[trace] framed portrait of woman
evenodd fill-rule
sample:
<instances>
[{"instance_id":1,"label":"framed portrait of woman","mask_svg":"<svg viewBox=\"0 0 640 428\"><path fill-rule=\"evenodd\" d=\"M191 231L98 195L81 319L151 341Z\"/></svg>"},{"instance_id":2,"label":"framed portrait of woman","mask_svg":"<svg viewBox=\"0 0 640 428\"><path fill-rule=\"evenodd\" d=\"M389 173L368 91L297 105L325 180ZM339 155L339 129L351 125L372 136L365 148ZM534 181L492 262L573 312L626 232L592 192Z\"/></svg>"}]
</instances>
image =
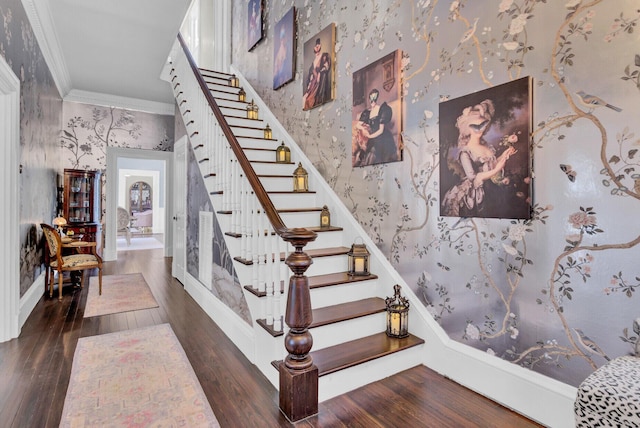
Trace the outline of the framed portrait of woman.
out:
<instances>
[{"instance_id":1,"label":"framed portrait of woman","mask_svg":"<svg viewBox=\"0 0 640 428\"><path fill-rule=\"evenodd\" d=\"M530 77L525 77L457 98L444 101L439 104L440 164L440 216L522 219L529 219L531 215L532 199L532 185L530 144L532 125L532 86Z\"/></svg>"},{"instance_id":2,"label":"framed portrait of woman","mask_svg":"<svg viewBox=\"0 0 640 428\"><path fill-rule=\"evenodd\" d=\"M309 110L333 100L335 96L335 24L332 23L304 43L303 50L303 89L302 104L303 110Z\"/></svg>"},{"instance_id":3,"label":"framed portrait of woman","mask_svg":"<svg viewBox=\"0 0 640 428\"><path fill-rule=\"evenodd\" d=\"M247 45L248 51L253 50L260 40L261 41L264 35L263 30L263 0L249 0L248 4L247 23Z\"/></svg>"},{"instance_id":4,"label":"framed portrait of woman","mask_svg":"<svg viewBox=\"0 0 640 428\"><path fill-rule=\"evenodd\" d=\"M273 85L273 89L277 89L294 79L295 68L296 38L295 18L296 16L295 7L293 7L275 24L274 45L274 56Z\"/></svg>"},{"instance_id":5,"label":"framed portrait of woman","mask_svg":"<svg viewBox=\"0 0 640 428\"><path fill-rule=\"evenodd\" d=\"M396 50L353 73L352 81L353 89L352 126L352 167L362 167L376 164L402 161L402 145L401 136L403 120L402 116L401 67L402 50Z\"/></svg>"}]
</instances>

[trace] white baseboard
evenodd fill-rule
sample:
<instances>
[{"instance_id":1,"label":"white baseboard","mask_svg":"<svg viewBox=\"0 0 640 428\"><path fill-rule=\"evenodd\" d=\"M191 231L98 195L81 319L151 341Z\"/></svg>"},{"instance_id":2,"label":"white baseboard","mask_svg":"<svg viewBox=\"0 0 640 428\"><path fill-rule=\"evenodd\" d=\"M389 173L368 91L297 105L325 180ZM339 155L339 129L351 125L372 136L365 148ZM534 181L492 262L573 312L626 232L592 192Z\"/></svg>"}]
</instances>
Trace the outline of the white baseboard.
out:
<instances>
[{"instance_id":1,"label":"white baseboard","mask_svg":"<svg viewBox=\"0 0 640 428\"><path fill-rule=\"evenodd\" d=\"M32 284L25 294L20 298L19 317L19 329L21 329L24 324L44 293L44 287L45 283L44 278L44 271Z\"/></svg>"},{"instance_id":2,"label":"white baseboard","mask_svg":"<svg viewBox=\"0 0 640 428\"><path fill-rule=\"evenodd\" d=\"M255 357L254 353L255 343L255 334L253 328L244 321L227 306L215 297L206 287L190 274L186 272L184 288L202 308L207 314L221 329L249 360L251 363L255 364Z\"/></svg>"}]
</instances>

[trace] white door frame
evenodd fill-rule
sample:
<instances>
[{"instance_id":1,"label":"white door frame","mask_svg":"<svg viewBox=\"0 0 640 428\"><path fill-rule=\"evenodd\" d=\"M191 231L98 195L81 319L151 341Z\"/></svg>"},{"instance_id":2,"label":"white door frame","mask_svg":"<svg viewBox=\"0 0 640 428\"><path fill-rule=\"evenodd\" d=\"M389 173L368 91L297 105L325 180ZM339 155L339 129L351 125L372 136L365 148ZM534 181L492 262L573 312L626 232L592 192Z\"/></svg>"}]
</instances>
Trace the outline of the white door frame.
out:
<instances>
[{"instance_id":1,"label":"white door frame","mask_svg":"<svg viewBox=\"0 0 640 428\"><path fill-rule=\"evenodd\" d=\"M18 163L19 165L20 129L20 82L2 56L0 57L0 175L2 183L0 187L0 200L5 201L4 207L0 212L0 222L4 229L5 242L0 249L0 343L18 337L20 332L19 319L20 296L19 263L20 246L19 237L19 210L20 204Z\"/></svg>"},{"instance_id":2,"label":"white door frame","mask_svg":"<svg viewBox=\"0 0 640 428\"><path fill-rule=\"evenodd\" d=\"M172 256L173 236L172 224L171 220L173 203L173 152L122 148L116 147L107 147L107 153L106 172L107 182L105 222L105 247L103 250L103 260L108 261L117 259L116 239L117 235L117 201L119 184L118 171L118 158L149 159L160 160L165 161L165 187L166 191L165 210L164 256L168 257Z\"/></svg>"},{"instance_id":3,"label":"white door frame","mask_svg":"<svg viewBox=\"0 0 640 428\"><path fill-rule=\"evenodd\" d=\"M182 252L181 257L176 257L174 253L172 268L172 275L176 278L183 284L185 284L186 272L186 214L187 208L186 203L188 190L187 163L187 152L189 143L186 134L175 143L174 154L174 205L178 200L182 200L182 212L178 212L175 205L172 208L172 222L171 227L174 231L178 226L178 222L182 227L182 237L174 233L174 252L181 248ZM181 171L178 170L179 161L182 165L182 177L178 177L177 173ZM181 266L176 264L177 259L181 262ZM178 159L178 154L182 154L182 159ZM176 188L177 183L183 188ZM183 242L176 242L181 238Z\"/></svg>"}]
</instances>

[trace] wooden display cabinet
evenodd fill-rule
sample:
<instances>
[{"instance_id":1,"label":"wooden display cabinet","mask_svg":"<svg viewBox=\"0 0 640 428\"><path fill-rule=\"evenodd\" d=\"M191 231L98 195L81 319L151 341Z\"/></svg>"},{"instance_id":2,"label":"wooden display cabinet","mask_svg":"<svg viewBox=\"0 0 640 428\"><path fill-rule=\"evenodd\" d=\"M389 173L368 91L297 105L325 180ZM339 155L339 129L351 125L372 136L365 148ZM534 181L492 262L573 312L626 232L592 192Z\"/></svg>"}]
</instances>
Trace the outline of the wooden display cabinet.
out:
<instances>
[{"instance_id":1,"label":"wooden display cabinet","mask_svg":"<svg viewBox=\"0 0 640 428\"><path fill-rule=\"evenodd\" d=\"M70 169L64 169L63 217L67 220L66 232L73 231L73 235L78 237L83 236L79 239L90 242L96 242L97 246L97 250L101 250L101 200L100 179L101 173L97 171L90 171Z\"/></svg>"}]
</instances>

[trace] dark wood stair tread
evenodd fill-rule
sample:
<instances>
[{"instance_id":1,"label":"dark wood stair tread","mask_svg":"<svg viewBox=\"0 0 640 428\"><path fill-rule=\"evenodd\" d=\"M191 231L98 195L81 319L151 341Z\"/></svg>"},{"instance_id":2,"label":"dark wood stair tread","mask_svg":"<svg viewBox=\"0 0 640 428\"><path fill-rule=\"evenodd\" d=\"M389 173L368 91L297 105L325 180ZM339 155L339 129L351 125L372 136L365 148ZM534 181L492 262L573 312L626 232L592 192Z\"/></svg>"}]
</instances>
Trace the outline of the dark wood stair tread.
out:
<instances>
[{"instance_id":1,"label":"dark wood stair tread","mask_svg":"<svg viewBox=\"0 0 640 428\"><path fill-rule=\"evenodd\" d=\"M320 377L326 375L404 350L423 344L424 340L418 337L411 335L402 339L390 338L384 332L315 351L310 352L314 364L318 367ZM279 360L271 363L278 370L283 361Z\"/></svg>"},{"instance_id":2,"label":"dark wood stair tread","mask_svg":"<svg viewBox=\"0 0 640 428\"><path fill-rule=\"evenodd\" d=\"M312 258L316 258L347 254L350 250L350 248L344 247L329 247L325 248L321 248L317 249L307 250L304 252ZM246 260L238 256L233 259L245 265L252 265L254 261L250 260ZM285 261L285 253L281 251L280 256L280 261ZM236 237L241 237L241 235L229 235Z\"/></svg>"},{"instance_id":3,"label":"dark wood stair tread","mask_svg":"<svg viewBox=\"0 0 640 428\"><path fill-rule=\"evenodd\" d=\"M276 209L278 213L295 213L314 212L321 212L323 208L321 207L308 207L306 208L284 208ZM297 193L303 194L307 193L311 193L309 192L294 192Z\"/></svg>"},{"instance_id":4,"label":"dark wood stair tread","mask_svg":"<svg viewBox=\"0 0 640 428\"><path fill-rule=\"evenodd\" d=\"M358 276L350 275L346 272L326 274L308 277L309 285L310 289L320 288L328 286L346 284L377 279L377 275L372 274L364 276ZM266 291L259 291L248 284L243 287L248 291L258 297L266 297ZM280 293L284 292L285 281L281 281Z\"/></svg>"},{"instance_id":5,"label":"dark wood stair tread","mask_svg":"<svg viewBox=\"0 0 640 428\"><path fill-rule=\"evenodd\" d=\"M378 297L374 297L356 301L338 304L312 310L313 321L309 328L318 327L343 321L362 317L386 311L386 305L384 300Z\"/></svg>"}]
</instances>

